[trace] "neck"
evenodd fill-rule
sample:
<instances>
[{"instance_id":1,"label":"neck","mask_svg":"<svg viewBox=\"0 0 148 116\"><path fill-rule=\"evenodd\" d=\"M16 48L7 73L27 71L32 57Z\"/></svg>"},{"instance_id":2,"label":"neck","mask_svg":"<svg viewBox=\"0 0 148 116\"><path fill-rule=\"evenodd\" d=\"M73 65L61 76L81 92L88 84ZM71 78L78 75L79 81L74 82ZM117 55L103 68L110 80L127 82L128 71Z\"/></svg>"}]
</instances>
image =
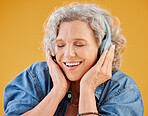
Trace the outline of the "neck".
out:
<instances>
[{"instance_id":1,"label":"neck","mask_svg":"<svg viewBox=\"0 0 148 116\"><path fill-rule=\"evenodd\" d=\"M80 80L78 81L71 81L70 84L73 95L73 99L71 104L75 104L75 105L79 103L79 99L80 89Z\"/></svg>"}]
</instances>

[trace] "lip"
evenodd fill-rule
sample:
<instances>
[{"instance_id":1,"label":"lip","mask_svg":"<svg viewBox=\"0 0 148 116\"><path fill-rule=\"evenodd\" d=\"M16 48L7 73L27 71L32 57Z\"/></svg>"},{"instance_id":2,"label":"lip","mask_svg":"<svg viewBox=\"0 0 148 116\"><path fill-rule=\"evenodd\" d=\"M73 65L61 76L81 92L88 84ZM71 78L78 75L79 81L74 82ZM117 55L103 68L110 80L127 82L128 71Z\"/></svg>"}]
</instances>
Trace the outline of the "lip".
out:
<instances>
[{"instance_id":1,"label":"lip","mask_svg":"<svg viewBox=\"0 0 148 116\"><path fill-rule=\"evenodd\" d=\"M66 69L70 71L77 69L82 63L82 61L67 61L65 62L64 60L63 64ZM80 64L76 66L70 67L67 66L66 63L78 63L76 62L80 62Z\"/></svg>"}]
</instances>

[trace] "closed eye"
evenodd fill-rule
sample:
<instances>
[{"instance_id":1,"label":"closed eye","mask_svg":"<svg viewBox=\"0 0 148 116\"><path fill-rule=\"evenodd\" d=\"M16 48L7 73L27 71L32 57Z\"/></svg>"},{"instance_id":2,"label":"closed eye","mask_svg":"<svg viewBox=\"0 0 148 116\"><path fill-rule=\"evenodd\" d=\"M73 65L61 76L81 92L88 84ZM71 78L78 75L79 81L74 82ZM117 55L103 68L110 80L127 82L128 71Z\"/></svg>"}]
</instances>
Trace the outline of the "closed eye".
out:
<instances>
[{"instance_id":1,"label":"closed eye","mask_svg":"<svg viewBox=\"0 0 148 116\"><path fill-rule=\"evenodd\" d=\"M65 46L66 45L57 45L58 48L61 48Z\"/></svg>"},{"instance_id":2,"label":"closed eye","mask_svg":"<svg viewBox=\"0 0 148 116\"><path fill-rule=\"evenodd\" d=\"M86 42L82 40L76 40L74 43L75 46L80 47L86 46Z\"/></svg>"},{"instance_id":3,"label":"closed eye","mask_svg":"<svg viewBox=\"0 0 148 116\"><path fill-rule=\"evenodd\" d=\"M81 44L76 44L77 47L81 47L86 46Z\"/></svg>"}]
</instances>

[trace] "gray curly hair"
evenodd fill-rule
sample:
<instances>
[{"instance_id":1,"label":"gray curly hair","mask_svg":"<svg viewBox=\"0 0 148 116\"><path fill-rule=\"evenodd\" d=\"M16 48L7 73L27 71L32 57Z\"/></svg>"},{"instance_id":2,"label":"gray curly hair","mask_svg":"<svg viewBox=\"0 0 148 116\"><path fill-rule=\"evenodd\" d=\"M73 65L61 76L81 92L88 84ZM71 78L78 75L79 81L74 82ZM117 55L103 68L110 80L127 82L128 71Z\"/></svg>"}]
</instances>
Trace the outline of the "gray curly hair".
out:
<instances>
[{"instance_id":1,"label":"gray curly hair","mask_svg":"<svg viewBox=\"0 0 148 116\"><path fill-rule=\"evenodd\" d=\"M105 36L106 30L104 22L102 16L106 19L110 27L111 31L111 41L115 46L115 53L112 66L112 70L115 71L119 69L121 65L121 61L122 55L125 49L126 40L124 36L120 34L121 29L119 28L120 24L120 22L117 17L111 16L109 12L105 10L98 7L97 5L93 4L78 4L68 7L61 7L54 12L44 24L45 33L44 38L44 46L43 50L45 54L45 51L47 46L47 44L53 56L54 54L55 41L58 34L58 31L60 23L65 22L76 20L80 20L88 23L92 29L94 33L98 46L100 46L103 38ZM118 21L118 25L117 26L113 24L113 20L114 18L117 23Z\"/></svg>"}]
</instances>

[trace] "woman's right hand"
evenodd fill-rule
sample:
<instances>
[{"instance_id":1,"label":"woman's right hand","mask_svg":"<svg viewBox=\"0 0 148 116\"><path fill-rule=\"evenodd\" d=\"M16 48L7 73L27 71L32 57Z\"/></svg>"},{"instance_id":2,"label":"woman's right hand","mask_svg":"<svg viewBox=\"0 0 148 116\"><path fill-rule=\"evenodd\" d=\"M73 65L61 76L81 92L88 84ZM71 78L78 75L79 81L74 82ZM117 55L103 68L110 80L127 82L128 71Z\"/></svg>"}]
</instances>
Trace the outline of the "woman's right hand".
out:
<instances>
[{"instance_id":1,"label":"woman's right hand","mask_svg":"<svg viewBox=\"0 0 148 116\"><path fill-rule=\"evenodd\" d=\"M53 82L53 88L54 88L59 91L63 93L64 96L68 90L70 86L70 81L67 79L66 78L60 68L59 65L54 62L51 56L51 54L49 50L48 49L48 45L46 48L46 60L49 68L49 72Z\"/></svg>"}]
</instances>

